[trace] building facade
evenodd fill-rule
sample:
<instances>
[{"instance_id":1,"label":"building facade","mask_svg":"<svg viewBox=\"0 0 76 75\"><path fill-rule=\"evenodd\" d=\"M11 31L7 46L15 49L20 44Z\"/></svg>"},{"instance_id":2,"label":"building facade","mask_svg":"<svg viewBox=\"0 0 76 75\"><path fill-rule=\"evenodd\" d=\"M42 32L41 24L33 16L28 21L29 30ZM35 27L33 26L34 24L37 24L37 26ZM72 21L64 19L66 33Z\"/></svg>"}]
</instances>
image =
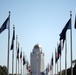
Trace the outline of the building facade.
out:
<instances>
[{"instance_id":1,"label":"building facade","mask_svg":"<svg viewBox=\"0 0 76 75\"><path fill-rule=\"evenodd\" d=\"M42 47L38 44L36 44L33 49L30 55L30 63L32 75L41 75L41 72L45 71L44 70L44 53L42 51Z\"/></svg>"}]
</instances>

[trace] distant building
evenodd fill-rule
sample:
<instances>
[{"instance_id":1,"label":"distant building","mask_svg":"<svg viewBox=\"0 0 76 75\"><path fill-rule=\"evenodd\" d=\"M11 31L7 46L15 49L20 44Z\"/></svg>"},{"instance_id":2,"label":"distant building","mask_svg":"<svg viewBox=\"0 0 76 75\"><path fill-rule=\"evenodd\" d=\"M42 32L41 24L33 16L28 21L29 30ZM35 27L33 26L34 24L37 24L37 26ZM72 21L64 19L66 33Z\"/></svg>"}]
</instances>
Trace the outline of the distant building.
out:
<instances>
[{"instance_id":1,"label":"distant building","mask_svg":"<svg viewBox=\"0 0 76 75\"><path fill-rule=\"evenodd\" d=\"M41 72L45 71L44 70L44 53L42 51L42 47L38 44L36 44L33 49L30 55L30 63L31 71L32 75L41 75Z\"/></svg>"}]
</instances>

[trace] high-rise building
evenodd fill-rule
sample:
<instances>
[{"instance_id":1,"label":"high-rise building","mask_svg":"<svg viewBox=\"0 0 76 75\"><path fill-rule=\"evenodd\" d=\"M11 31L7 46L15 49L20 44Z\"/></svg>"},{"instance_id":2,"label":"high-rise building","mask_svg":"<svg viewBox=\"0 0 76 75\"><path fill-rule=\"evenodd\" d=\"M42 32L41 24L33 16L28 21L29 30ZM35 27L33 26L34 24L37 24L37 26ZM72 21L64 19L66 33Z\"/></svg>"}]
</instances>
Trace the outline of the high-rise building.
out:
<instances>
[{"instance_id":1,"label":"high-rise building","mask_svg":"<svg viewBox=\"0 0 76 75\"><path fill-rule=\"evenodd\" d=\"M44 53L42 51L42 47L38 44L36 44L33 49L30 55L30 63L32 75L41 75L41 72L45 71L44 70Z\"/></svg>"}]
</instances>

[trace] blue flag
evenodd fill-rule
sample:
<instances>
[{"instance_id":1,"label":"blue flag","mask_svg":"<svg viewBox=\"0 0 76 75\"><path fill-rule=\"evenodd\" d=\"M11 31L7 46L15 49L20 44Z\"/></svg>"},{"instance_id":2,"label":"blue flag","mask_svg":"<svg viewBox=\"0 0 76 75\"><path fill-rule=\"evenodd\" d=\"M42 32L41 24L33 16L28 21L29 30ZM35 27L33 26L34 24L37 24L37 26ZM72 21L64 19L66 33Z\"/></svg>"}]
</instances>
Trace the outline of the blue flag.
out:
<instances>
[{"instance_id":1,"label":"blue flag","mask_svg":"<svg viewBox=\"0 0 76 75\"><path fill-rule=\"evenodd\" d=\"M55 49L55 63L57 63L58 59L58 53Z\"/></svg>"},{"instance_id":2,"label":"blue flag","mask_svg":"<svg viewBox=\"0 0 76 75\"><path fill-rule=\"evenodd\" d=\"M0 33L1 33L6 29L8 29L9 25L9 16L4 22L1 27L0 29Z\"/></svg>"},{"instance_id":3,"label":"blue flag","mask_svg":"<svg viewBox=\"0 0 76 75\"><path fill-rule=\"evenodd\" d=\"M75 17L75 24L74 28L76 29L76 14Z\"/></svg>"},{"instance_id":4,"label":"blue flag","mask_svg":"<svg viewBox=\"0 0 76 75\"><path fill-rule=\"evenodd\" d=\"M13 34L11 46L11 50L12 50L14 46L15 34L15 29L13 29Z\"/></svg>"},{"instance_id":5,"label":"blue flag","mask_svg":"<svg viewBox=\"0 0 76 75\"><path fill-rule=\"evenodd\" d=\"M66 33L67 29L71 29L71 19L70 17L69 21L68 21L60 34L60 40L64 39L63 40L63 42L66 38Z\"/></svg>"},{"instance_id":6,"label":"blue flag","mask_svg":"<svg viewBox=\"0 0 76 75\"><path fill-rule=\"evenodd\" d=\"M23 55L23 64L24 66L26 62L25 61L25 57Z\"/></svg>"},{"instance_id":7,"label":"blue flag","mask_svg":"<svg viewBox=\"0 0 76 75\"><path fill-rule=\"evenodd\" d=\"M51 64L53 67L53 55L52 53Z\"/></svg>"},{"instance_id":8,"label":"blue flag","mask_svg":"<svg viewBox=\"0 0 76 75\"><path fill-rule=\"evenodd\" d=\"M19 59L19 43L18 45L17 56L18 61Z\"/></svg>"}]
</instances>

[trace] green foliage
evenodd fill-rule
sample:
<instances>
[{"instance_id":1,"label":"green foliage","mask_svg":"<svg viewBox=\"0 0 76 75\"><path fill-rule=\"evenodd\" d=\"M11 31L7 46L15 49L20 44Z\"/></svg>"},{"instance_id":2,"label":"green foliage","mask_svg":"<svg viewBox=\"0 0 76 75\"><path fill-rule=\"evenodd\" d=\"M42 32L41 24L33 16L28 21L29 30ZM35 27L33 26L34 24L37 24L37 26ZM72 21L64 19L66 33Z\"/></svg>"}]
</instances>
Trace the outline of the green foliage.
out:
<instances>
[{"instance_id":1,"label":"green foliage","mask_svg":"<svg viewBox=\"0 0 76 75\"><path fill-rule=\"evenodd\" d=\"M7 70L6 66L0 66L0 75L7 75Z\"/></svg>"},{"instance_id":2,"label":"green foliage","mask_svg":"<svg viewBox=\"0 0 76 75\"><path fill-rule=\"evenodd\" d=\"M73 75L76 75L76 63L73 68ZM68 68L67 71L67 75L71 75L71 68ZM65 70L63 70L62 73L62 75L65 75ZM60 75L60 71L59 74Z\"/></svg>"}]
</instances>

